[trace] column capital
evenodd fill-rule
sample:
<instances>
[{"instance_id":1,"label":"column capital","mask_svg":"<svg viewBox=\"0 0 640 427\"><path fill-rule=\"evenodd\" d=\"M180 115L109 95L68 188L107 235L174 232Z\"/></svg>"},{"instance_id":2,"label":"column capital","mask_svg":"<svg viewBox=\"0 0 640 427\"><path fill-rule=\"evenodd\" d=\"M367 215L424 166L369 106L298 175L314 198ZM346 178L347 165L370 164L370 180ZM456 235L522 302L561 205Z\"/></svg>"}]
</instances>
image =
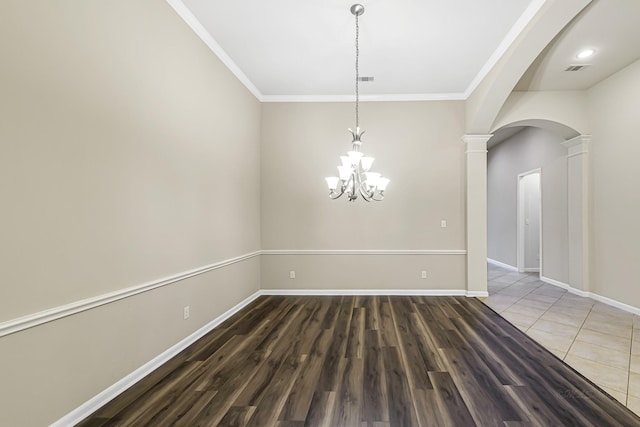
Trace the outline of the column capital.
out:
<instances>
[{"instance_id":1,"label":"column capital","mask_svg":"<svg viewBox=\"0 0 640 427\"><path fill-rule=\"evenodd\" d=\"M467 134L462 136L462 140L466 145L466 153L480 153L486 155L487 151L487 141L494 135L488 134L489 135L475 134Z\"/></svg>"},{"instance_id":2,"label":"column capital","mask_svg":"<svg viewBox=\"0 0 640 427\"><path fill-rule=\"evenodd\" d=\"M466 134L462 136L462 141L467 144L474 143L485 143L494 135L492 134Z\"/></svg>"},{"instance_id":3,"label":"column capital","mask_svg":"<svg viewBox=\"0 0 640 427\"><path fill-rule=\"evenodd\" d=\"M592 137L591 135L579 135L571 139L565 141L560 144L568 149L568 156L570 157L582 154L588 154L589 150L589 143Z\"/></svg>"}]
</instances>

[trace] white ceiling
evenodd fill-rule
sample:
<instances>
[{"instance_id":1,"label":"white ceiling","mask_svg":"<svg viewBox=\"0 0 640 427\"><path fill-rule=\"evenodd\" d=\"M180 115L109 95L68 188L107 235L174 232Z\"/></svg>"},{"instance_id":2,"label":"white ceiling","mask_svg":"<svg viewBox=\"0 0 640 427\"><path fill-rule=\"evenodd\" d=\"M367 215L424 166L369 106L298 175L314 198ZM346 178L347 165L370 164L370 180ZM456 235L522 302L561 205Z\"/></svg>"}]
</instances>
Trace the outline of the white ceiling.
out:
<instances>
[{"instance_id":1,"label":"white ceiling","mask_svg":"<svg viewBox=\"0 0 640 427\"><path fill-rule=\"evenodd\" d=\"M360 2L365 6L365 13L360 18L360 76L374 76L374 82L360 83L361 94L381 99L465 99L542 4L544 0L368 0ZM244 75L263 100L279 100L305 98L353 99L355 75L355 19L348 9L356 0L321 0L315 2L295 0L168 0L201 37L217 44L236 73Z\"/></svg>"},{"instance_id":2,"label":"white ceiling","mask_svg":"<svg viewBox=\"0 0 640 427\"><path fill-rule=\"evenodd\" d=\"M360 76L374 76L375 81L360 83L362 100L466 99L540 7L545 0L367 0L361 2L366 9L360 20ZM321 0L315 2L295 0L167 0L193 29L253 93L262 101L354 100L355 19L348 9L358 0ZM516 86L515 90L559 90L586 89L634 61L640 57L640 0L595 0L559 34L531 66ZM597 54L588 60L579 60L574 56L584 47L594 47ZM577 72L564 72L568 65L586 63L591 66Z\"/></svg>"}]
</instances>

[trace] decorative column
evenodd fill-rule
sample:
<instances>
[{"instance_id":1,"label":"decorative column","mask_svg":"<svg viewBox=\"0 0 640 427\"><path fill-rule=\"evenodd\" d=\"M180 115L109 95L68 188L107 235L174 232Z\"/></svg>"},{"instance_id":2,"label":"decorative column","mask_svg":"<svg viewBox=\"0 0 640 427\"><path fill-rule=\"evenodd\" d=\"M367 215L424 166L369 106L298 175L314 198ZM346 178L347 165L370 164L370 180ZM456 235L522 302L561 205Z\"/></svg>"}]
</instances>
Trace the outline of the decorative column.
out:
<instances>
[{"instance_id":1,"label":"decorative column","mask_svg":"<svg viewBox=\"0 0 640 427\"><path fill-rule=\"evenodd\" d=\"M493 135L464 135L462 139L466 146L466 223L467 245L467 297L488 296L487 285L487 142Z\"/></svg>"},{"instance_id":2,"label":"decorative column","mask_svg":"<svg viewBox=\"0 0 640 427\"><path fill-rule=\"evenodd\" d=\"M588 176L589 172L588 146L592 135L580 135L561 144L568 149L567 164L567 188L569 248L569 285L580 293L590 291L589 282L589 228L589 198L590 193Z\"/></svg>"}]
</instances>

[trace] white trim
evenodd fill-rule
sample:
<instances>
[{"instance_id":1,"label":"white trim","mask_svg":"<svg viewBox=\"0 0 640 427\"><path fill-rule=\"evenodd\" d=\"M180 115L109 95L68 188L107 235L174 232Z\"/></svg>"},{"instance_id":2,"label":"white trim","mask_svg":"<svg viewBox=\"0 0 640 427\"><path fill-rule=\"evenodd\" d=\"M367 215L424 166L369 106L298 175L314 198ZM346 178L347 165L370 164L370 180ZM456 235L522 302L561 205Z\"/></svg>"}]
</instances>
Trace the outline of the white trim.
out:
<instances>
[{"instance_id":1,"label":"white trim","mask_svg":"<svg viewBox=\"0 0 640 427\"><path fill-rule=\"evenodd\" d=\"M513 271L518 271L517 267L512 266L495 260L488 258L487 257L487 262L493 265L503 268Z\"/></svg>"},{"instance_id":2,"label":"white trim","mask_svg":"<svg viewBox=\"0 0 640 427\"><path fill-rule=\"evenodd\" d=\"M186 271L173 276L168 277L112 292L85 299L24 316L0 323L0 337L15 333L30 328L91 309L161 287L165 286L242 261L247 260L260 255L262 251L257 251L195 269Z\"/></svg>"},{"instance_id":3,"label":"white trim","mask_svg":"<svg viewBox=\"0 0 640 427\"><path fill-rule=\"evenodd\" d=\"M540 268L526 268L525 267L524 272L540 272Z\"/></svg>"},{"instance_id":4,"label":"white trim","mask_svg":"<svg viewBox=\"0 0 640 427\"><path fill-rule=\"evenodd\" d=\"M489 295L488 291L466 291L466 296L475 298L478 297L489 297Z\"/></svg>"},{"instance_id":5,"label":"white trim","mask_svg":"<svg viewBox=\"0 0 640 427\"><path fill-rule=\"evenodd\" d=\"M274 249L272 250L263 250L260 252L264 255L467 255L467 250L318 250L294 249L290 250L284 249Z\"/></svg>"},{"instance_id":6,"label":"white trim","mask_svg":"<svg viewBox=\"0 0 640 427\"><path fill-rule=\"evenodd\" d=\"M492 136L493 138L493 134L466 134L461 137L462 141L466 144L482 144L487 142Z\"/></svg>"},{"instance_id":7,"label":"white trim","mask_svg":"<svg viewBox=\"0 0 640 427\"><path fill-rule=\"evenodd\" d=\"M439 290L435 289L406 289L402 290L394 289L307 289L262 289L259 294L264 295L293 296L337 296L350 295L368 296L377 295L382 296L386 295L397 296L465 296L468 291L457 289L448 290L446 289Z\"/></svg>"},{"instance_id":8,"label":"white trim","mask_svg":"<svg viewBox=\"0 0 640 427\"><path fill-rule=\"evenodd\" d=\"M64 427L76 424L122 393L166 362L202 337L214 328L242 309L262 294L258 291L253 294L210 322L137 369L70 412L49 426L52 427Z\"/></svg>"},{"instance_id":9,"label":"white trim","mask_svg":"<svg viewBox=\"0 0 640 427\"><path fill-rule=\"evenodd\" d=\"M589 154L589 152L587 151L580 151L578 152L577 152L570 154L567 155L567 158L569 158L580 155L585 154Z\"/></svg>"},{"instance_id":10,"label":"white trim","mask_svg":"<svg viewBox=\"0 0 640 427\"><path fill-rule=\"evenodd\" d=\"M518 174L517 179L517 192L516 196L517 200L517 253L517 271L522 273L529 270L525 267L525 228L524 195L522 187L522 182L524 177L535 174L539 174L539 188L540 192L539 215L539 259L537 271L542 271L542 262L543 256L542 251L543 247L542 242L542 233L543 229L542 218L542 190L542 171L540 167L532 170Z\"/></svg>"},{"instance_id":11,"label":"white trim","mask_svg":"<svg viewBox=\"0 0 640 427\"><path fill-rule=\"evenodd\" d=\"M587 292L590 298L603 303L617 308L634 314L636 315L640 315L640 308L625 304L615 300L596 294Z\"/></svg>"},{"instance_id":12,"label":"white trim","mask_svg":"<svg viewBox=\"0 0 640 427\"><path fill-rule=\"evenodd\" d=\"M512 44L535 16L546 0L534 0L521 15L483 66L467 87L464 92L444 93L388 94L361 95L360 101L365 102L389 101L387 102L405 101L467 100L498 62ZM185 4L182 0L165 0L184 21L251 93L261 102L353 102L353 95L263 95L260 91L216 41Z\"/></svg>"},{"instance_id":13,"label":"white trim","mask_svg":"<svg viewBox=\"0 0 640 427\"><path fill-rule=\"evenodd\" d=\"M582 135L579 135L575 137L565 141L561 142L561 145L568 149L573 147L577 147L578 146L583 145L583 147L591 141L592 135L586 134Z\"/></svg>"},{"instance_id":14,"label":"white trim","mask_svg":"<svg viewBox=\"0 0 640 427\"><path fill-rule=\"evenodd\" d=\"M433 101L466 100L467 96L463 93L426 93L422 94L389 94L367 95L360 95L359 102L390 102ZM261 102L303 103L312 102L322 103L327 102L354 102L354 96L352 95L262 95Z\"/></svg>"},{"instance_id":15,"label":"white trim","mask_svg":"<svg viewBox=\"0 0 640 427\"><path fill-rule=\"evenodd\" d=\"M91 309L180 281L217 269L261 255L404 255L466 255L466 250L266 250L247 253L233 258L184 272L168 277L112 292L85 299L6 321L0 323L0 337L15 333L33 327Z\"/></svg>"},{"instance_id":16,"label":"white trim","mask_svg":"<svg viewBox=\"0 0 640 427\"><path fill-rule=\"evenodd\" d=\"M257 87L251 81L246 75L223 49L193 14L187 6L180 0L166 0L167 2L184 21L221 61L250 92L261 102L264 97Z\"/></svg>"},{"instance_id":17,"label":"white trim","mask_svg":"<svg viewBox=\"0 0 640 427\"><path fill-rule=\"evenodd\" d=\"M558 281L541 275L540 280L544 282L564 289L567 290L571 289L570 285L563 282Z\"/></svg>"},{"instance_id":18,"label":"white trim","mask_svg":"<svg viewBox=\"0 0 640 427\"><path fill-rule=\"evenodd\" d=\"M631 313L636 315L640 315L640 308L625 304L613 299L594 293L580 290L573 288L568 284L545 277L540 277L540 280L544 282L564 289L573 294L583 297L589 298Z\"/></svg>"},{"instance_id":19,"label":"white trim","mask_svg":"<svg viewBox=\"0 0 640 427\"><path fill-rule=\"evenodd\" d=\"M50 427L64 427L77 424L84 419L128 389L205 335L217 326L244 308L260 296L267 295L380 295L407 296L452 296L487 297L489 293L481 291L447 290L259 290L250 296L177 343L123 378L59 419L50 425Z\"/></svg>"},{"instance_id":20,"label":"white trim","mask_svg":"<svg viewBox=\"0 0 640 427\"><path fill-rule=\"evenodd\" d=\"M561 288L566 290L570 293L583 297L590 297L590 293L579 290L571 287L570 285L541 275L540 280L544 282Z\"/></svg>"},{"instance_id":21,"label":"white trim","mask_svg":"<svg viewBox=\"0 0 640 427\"><path fill-rule=\"evenodd\" d=\"M496 65L500 59L513 44L517 38L525 29L545 3L546 0L536 0L531 2L524 12L515 23L497 48L465 90L464 95L465 100L470 96Z\"/></svg>"}]
</instances>

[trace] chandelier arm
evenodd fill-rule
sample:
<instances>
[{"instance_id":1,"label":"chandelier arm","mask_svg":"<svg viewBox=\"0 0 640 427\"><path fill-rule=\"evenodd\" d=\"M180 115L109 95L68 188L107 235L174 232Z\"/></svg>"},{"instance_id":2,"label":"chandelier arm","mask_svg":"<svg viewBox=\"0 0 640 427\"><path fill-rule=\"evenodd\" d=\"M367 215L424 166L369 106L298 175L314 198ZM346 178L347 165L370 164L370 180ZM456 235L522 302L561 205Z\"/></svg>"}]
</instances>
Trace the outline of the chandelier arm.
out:
<instances>
[{"instance_id":1,"label":"chandelier arm","mask_svg":"<svg viewBox=\"0 0 640 427\"><path fill-rule=\"evenodd\" d=\"M358 195L358 189L360 185L360 177L358 171L354 169L352 172L350 180L351 188L351 195L349 199L350 201L354 201L357 199Z\"/></svg>"},{"instance_id":2,"label":"chandelier arm","mask_svg":"<svg viewBox=\"0 0 640 427\"><path fill-rule=\"evenodd\" d=\"M340 191L340 193L338 193L333 190L331 190L329 195L330 199L335 200L341 197L344 193L344 191Z\"/></svg>"},{"instance_id":3,"label":"chandelier arm","mask_svg":"<svg viewBox=\"0 0 640 427\"><path fill-rule=\"evenodd\" d=\"M375 194L374 195L372 198L373 201L382 201L384 199L384 195L381 193L379 192ZM377 198L376 199L376 194L379 197Z\"/></svg>"},{"instance_id":4,"label":"chandelier arm","mask_svg":"<svg viewBox=\"0 0 640 427\"><path fill-rule=\"evenodd\" d=\"M359 191L365 201L370 202L372 198L373 194L368 191L366 187L366 182L361 182L359 187Z\"/></svg>"},{"instance_id":5,"label":"chandelier arm","mask_svg":"<svg viewBox=\"0 0 640 427\"><path fill-rule=\"evenodd\" d=\"M372 191L368 191L365 183L362 183L360 187L359 191L365 201L369 202L374 201L381 201L385 198L383 192L374 190Z\"/></svg>"}]
</instances>

